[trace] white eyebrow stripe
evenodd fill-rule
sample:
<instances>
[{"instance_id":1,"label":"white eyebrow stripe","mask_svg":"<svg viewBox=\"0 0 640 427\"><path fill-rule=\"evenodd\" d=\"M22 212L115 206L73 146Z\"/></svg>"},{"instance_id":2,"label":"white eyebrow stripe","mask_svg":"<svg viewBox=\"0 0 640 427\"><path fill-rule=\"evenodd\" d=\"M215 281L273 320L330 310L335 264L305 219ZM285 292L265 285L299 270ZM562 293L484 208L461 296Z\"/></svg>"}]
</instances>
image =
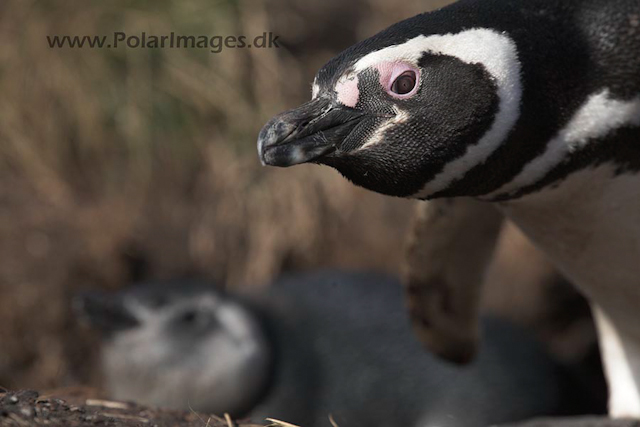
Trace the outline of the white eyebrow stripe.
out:
<instances>
[{"instance_id":1,"label":"white eyebrow stripe","mask_svg":"<svg viewBox=\"0 0 640 427\"><path fill-rule=\"evenodd\" d=\"M611 98L609 90L606 89L600 92L592 94L578 110L564 128L562 128L554 138L550 140L543 154L532 159L515 178L498 189L483 197L489 199L501 195L506 195L520 189L534 184L545 177L550 171L561 163L569 153L583 148L592 142L607 135L617 129L628 125L640 126L640 96L628 101L622 101Z\"/></svg>"},{"instance_id":2,"label":"white eyebrow stripe","mask_svg":"<svg viewBox=\"0 0 640 427\"><path fill-rule=\"evenodd\" d=\"M312 99L314 99L318 96L320 89L320 88L317 82L316 83L315 79L312 85Z\"/></svg>"},{"instance_id":3,"label":"white eyebrow stripe","mask_svg":"<svg viewBox=\"0 0 640 427\"><path fill-rule=\"evenodd\" d=\"M512 39L505 33L499 33L492 29L482 28L474 28L454 34L434 35L426 36L420 35L401 44L390 46L364 56L354 64L354 71L359 72L383 61L402 61L417 65L424 52L453 56L466 63L482 65L495 80L499 102L498 110L491 127L477 143L468 146L466 152L460 157L446 164L443 170L413 197L423 197L444 189L455 180L460 178L473 167L483 162L500 146L514 126L520 115L520 104L522 96L522 87L520 75L521 65L518 59L517 48Z\"/></svg>"}]
</instances>

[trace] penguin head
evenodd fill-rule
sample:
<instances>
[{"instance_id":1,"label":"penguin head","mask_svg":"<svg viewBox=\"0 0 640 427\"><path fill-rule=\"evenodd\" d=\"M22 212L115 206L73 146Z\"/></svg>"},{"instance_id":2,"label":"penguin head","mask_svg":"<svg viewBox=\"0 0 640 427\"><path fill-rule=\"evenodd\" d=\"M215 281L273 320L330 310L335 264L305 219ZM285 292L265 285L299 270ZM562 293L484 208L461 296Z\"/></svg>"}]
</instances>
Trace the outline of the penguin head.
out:
<instances>
[{"instance_id":1,"label":"penguin head","mask_svg":"<svg viewBox=\"0 0 640 427\"><path fill-rule=\"evenodd\" d=\"M74 302L79 318L102 333L101 359L105 384L114 399L134 400L151 405L179 409L192 409L206 412L240 414L249 409L267 380L271 362L270 347L258 319L246 305L204 283L175 281L163 283L142 283L115 294L97 293L79 295Z\"/></svg>"},{"instance_id":2,"label":"penguin head","mask_svg":"<svg viewBox=\"0 0 640 427\"><path fill-rule=\"evenodd\" d=\"M519 66L515 46L507 35L483 28L463 30L434 25L436 33L424 33L430 22L441 22L432 14L418 16L399 23L372 37L351 47L331 60L317 73L313 85L312 99L299 107L276 116L263 127L258 138L258 152L264 165L287 166L308 162L332 166L356 184L380 193L404 197L429 198L465 175L469 170L482 164L506 137L517 118L520 98Z\"/></svg>"}]
</instances>

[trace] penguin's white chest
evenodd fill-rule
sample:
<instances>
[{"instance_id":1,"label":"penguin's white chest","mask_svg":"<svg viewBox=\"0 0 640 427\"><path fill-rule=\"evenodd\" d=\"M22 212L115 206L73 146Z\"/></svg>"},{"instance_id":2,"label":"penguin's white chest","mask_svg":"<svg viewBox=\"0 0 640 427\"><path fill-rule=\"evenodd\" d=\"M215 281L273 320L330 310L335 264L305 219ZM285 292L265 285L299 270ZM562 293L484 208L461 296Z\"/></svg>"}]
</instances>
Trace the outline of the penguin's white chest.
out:
<instances>
[{"instance_id":1,"label":"penguin's white chest","mask_svg":"<svg viewBox=\"0 0 640 427\"><path fill-rule=\"evenodd\" d=\"M569 176L559 185L502 205L504 211L550 258L556 265L589 299L594 311L604 365L610 391L609 412L611 416L640 418L640 330L637 326L640 322L640 172L617 174L615 164L605 164L595 168L586 169Z\"/></svg>"},{"instance_id":2,"label":"penguin's white chest","mask_svg":"<svg viewBox=\"0 0 640 427\"><path fill-rule=\"evenodd\" d=\"M556 187L540 191L517 200L502 204L501 208L550 258L564 274L578 286L588 297L617 318L615 323L634 325L640 324L640 173L632 172L617 174L615 164L605 164L595 168L584 169L569 176ZM636 333L640 340L640 329Z\"/></svg>"}]
</instances>

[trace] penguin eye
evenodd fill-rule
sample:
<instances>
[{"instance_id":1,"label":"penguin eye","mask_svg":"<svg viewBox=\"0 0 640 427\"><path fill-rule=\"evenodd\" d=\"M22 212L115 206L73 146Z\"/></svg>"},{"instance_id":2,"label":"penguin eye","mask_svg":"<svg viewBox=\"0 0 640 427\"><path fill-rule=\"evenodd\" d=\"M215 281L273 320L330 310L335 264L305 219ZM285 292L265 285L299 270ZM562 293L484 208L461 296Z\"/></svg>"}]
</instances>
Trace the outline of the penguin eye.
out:
<instances>
[{"instance_id":1,"label":"penguin eye","mask_svg":"<svg viewBox=\"0 0 640 427\"><path fill-rule=\"evenodd\" d=\"M215 322L214 316L210 313L203 310L195 309L189 309L177 315L174 321L175 326L179 328L183 328L197 330L205 328L210 328Z\"/></svg>"},{"instance_id":2,"label":"penguin eye","mask_svg":"<svg viewBox=\"0 0 640 427\"><path fill-rule=\"evenodd\" d=\"M199 317L199 313L194 310L190 310L182 314L179 320L182 323L186 325L190 325L195 324Z\"/></svg>"},{"instance_id":3,"label":"penguin eye","mask_svg":"<svg viewBox=\"0 0 640 427\"><path fill-rule=\"evenodd\" d=\"M400 95L404 95L409 93L415 88L417 80L416 73L410 70L404 72L396 78L391 87L391 91L396 94Z\"/></svg>"}]
</instances>

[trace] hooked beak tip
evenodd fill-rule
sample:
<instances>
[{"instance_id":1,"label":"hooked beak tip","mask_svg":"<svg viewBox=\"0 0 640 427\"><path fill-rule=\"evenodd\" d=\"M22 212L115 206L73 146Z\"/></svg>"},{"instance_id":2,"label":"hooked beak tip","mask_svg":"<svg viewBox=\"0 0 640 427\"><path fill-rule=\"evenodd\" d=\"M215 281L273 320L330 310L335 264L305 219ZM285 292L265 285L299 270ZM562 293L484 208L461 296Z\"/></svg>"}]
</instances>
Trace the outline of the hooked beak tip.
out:
<instances>
[{"instance_id":1,"label":"hooked beak tip","mask_svg":"<svg viewBox=\"0 0 640 427\"><path fill-rule=\"evenodd\" d=\"M279 117L275 117L266 124L259 133L257 144L258 154L260 161L263 166L281 166L282 162L277 159L277 153L281 155L283 150L278 148L287 145L296 128L294 124L279 119Z\"/></svg>"},{"instance_id":2,"label":"hooked beak tip","mask_svg":"<svg viewBox=\"0 0 640 427\"><path fill-rule=\"evenodd\" d=\"M316 98L295 109L284 112L270 120L260 132L257 145L259 157L263 165L285 167L310 162L318 162L322 158L335 152L340 143L346 138L362 116L361 112L338 106L332 106L329 100L324 98Z\"/></svg>"}]
</instances>

